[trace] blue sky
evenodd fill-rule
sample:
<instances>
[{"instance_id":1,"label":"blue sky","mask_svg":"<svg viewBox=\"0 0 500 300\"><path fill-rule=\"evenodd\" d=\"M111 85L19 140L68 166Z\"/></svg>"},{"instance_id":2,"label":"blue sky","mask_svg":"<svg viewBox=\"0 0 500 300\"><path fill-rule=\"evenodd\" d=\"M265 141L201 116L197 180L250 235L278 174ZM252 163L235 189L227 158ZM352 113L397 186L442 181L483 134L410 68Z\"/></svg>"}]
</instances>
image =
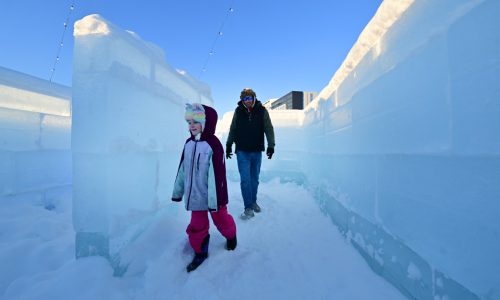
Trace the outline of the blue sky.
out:
<instances>
[{"instance_id":1,"label":"blue sky","mask_svg":"<svg viewBox=\"0 0 500 300\"><path fill-rule=\"evenodd\" d=\"M374 15L382 0L319 0L303 1L263 0L225 0L143 1L56 0L44 1L28 0L0 1L0 37L1 45L0 66L49 80L63 30L63 25L71 4L75 3L59 61L52 81L71 86L73 36L72 31L74 22L89 14L97 13L118 26L135 32L143 39L158 45L165 51L168 64L176 68L182 69L210 85L216 108L220 114L234 109L241 90L245 87L252 87L261 101L279 97L293 90L320 91L329 81L342 62L363 29ZM202 71L215 39L214 55L210 56L205 72ZM225 19L223 35L217 38L219 30ZM233 10L226 19L226 15L231 6Z\"/></svg>"}]
</instances>

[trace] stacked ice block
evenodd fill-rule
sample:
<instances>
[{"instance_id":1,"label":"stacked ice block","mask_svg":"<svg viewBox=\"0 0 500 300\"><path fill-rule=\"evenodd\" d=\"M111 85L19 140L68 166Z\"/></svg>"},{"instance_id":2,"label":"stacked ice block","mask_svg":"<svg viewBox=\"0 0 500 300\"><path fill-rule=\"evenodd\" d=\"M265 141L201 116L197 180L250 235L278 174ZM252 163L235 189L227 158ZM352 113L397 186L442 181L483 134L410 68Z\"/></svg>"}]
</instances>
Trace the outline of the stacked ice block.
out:
<instances>
[{"instance_id":1,"label":"stacked ice block","mask_svg":"<svg viewBox=\"0 0 500 300\"><path fill-rule=\"evenodd\" d=\"M62 189L68 189L71 184L71 154L70 150L71 130L71 89L54 83L4 68L0 68L0 200L27 200L53 208L53 196L56 191Z\"/></svg>"},{"instance_id":2,"label":"stacked ice block","mask_svg":"<svg viewBox=\"0 0 500 300\"><path fill-rule=\"evenodd\" d=\"M184 114L185 102L197 102L212 105L209 87L185 74L170 67L166 62L162 51L154 45L143 41L135 34L121 29L97 15L90 15L75 23L74 71L73 82L73 132L72 143L74 170L73 223L76 233L76 256L100 255L113 258L130 242L130 236L136 236L144 221L152 216L161 202L170 201L170 193L184 142L188 135Z\"/></svg>"}]
</instances>

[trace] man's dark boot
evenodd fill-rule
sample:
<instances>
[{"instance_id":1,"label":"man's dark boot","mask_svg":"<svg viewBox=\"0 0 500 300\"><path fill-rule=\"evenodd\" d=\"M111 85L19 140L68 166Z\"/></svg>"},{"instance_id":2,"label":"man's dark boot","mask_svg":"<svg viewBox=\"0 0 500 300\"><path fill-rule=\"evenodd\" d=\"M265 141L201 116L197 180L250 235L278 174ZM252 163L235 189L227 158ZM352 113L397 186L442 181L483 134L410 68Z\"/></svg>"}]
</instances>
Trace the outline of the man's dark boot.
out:
<instances>
[{"instance_id":1,"label":"man's dark boot","mask_svg":"<svg viewBox=\"0 0 500 300\"><path fill-rule=\"evenodd\" d=\"M229 250L234 250L236 248L237 244L237 240L236 235L235 237L231 239L227 239L226 245L226 249Z\"/></svg>"},{"instance_id":2,"label":"man's dark boot","mask_svg":"<svg viewBox=\"0 0 500 300\"><path fill-rule=\"evenodd\" d=\"M209 233L204 239L201 248L201 252L199 253L195 253L195 255L191 263L187 265L186 269L188 273L189 272L193 271L198 268L198 266L202 264L204 260L208 257L208 248L210 236Z\"/></svg>"}]
</instances>

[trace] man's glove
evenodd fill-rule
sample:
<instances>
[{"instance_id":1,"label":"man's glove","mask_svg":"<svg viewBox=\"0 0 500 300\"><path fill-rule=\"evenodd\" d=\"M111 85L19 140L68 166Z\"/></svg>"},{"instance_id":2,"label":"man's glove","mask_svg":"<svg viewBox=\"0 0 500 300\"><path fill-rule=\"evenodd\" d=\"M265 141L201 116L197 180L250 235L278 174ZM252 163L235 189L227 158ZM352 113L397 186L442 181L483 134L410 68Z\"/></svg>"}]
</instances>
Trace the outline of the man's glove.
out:
<instances>
[{"instance_id":1,"label":"man's glove","mask_svg":"<svg viewBox=\"0 0 500 300\"><path fill-rule=\"evenodd\" d=\"M274 148L270 147L268 147L266 153L268 157L268 159L271 159L274 153Z\"/></svg>"},{"instance_id":2,"label":"man's glove","mask_svg":"<svg viewBox=\"0 0 500 300\"><path fill-rule=\"evenodd\" d=\"M232 146L230 145L226 145L226 157L227 159L231 159L232 155Z\"/></svg>"}]
</instances>

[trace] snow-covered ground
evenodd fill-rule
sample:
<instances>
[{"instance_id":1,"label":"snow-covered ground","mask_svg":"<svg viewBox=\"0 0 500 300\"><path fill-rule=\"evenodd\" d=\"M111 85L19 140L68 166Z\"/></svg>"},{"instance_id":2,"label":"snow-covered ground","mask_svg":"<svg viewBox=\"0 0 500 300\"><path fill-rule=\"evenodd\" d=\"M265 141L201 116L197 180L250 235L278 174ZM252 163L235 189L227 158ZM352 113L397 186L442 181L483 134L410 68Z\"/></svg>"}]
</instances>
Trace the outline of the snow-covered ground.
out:
<instances>
[{"instance_id":1,"label":"snow-covered ground","mask_svg":"<svg viewBox=\"0 0 500 300\"><path fill-rule=\"evenodd\" d=\"M132 262L128 271L123 277L114 277L112 268L104 258L92 257L74 260L74 235L71 223L71 192L63 193L49 203L7 202L0 206L0 292L2 299L357 299L406 299L399 291L373 272L358 253L340 233L327 217L323 215L312 196L301 186L291 183L282 183L276 180L261 184L258 197L263 212L250 220L244 221L236 217L244 210L238 182L229 182L230 205L229 210L236 220L238 232L238 247L233 253L224 249L225 240L211 223L210 257L195 271L189 274L184 270L192 257L192 251L187 242L185 228L189 220L189 213L185 211L182 204L170 203L156 216L144 232L125 252Z\"/></svg>"}]
</instances>

